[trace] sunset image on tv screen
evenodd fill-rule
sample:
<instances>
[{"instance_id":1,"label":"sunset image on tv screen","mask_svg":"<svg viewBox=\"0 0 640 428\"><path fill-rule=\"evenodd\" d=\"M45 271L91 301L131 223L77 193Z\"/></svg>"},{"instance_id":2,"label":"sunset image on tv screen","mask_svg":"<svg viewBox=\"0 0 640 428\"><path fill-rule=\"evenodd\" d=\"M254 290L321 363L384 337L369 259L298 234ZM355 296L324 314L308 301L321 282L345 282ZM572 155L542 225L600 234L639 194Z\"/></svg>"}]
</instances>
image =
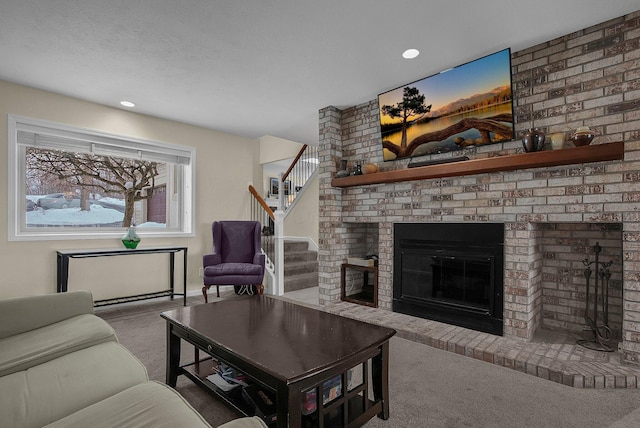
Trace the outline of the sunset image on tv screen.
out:
<instances>
[{"instance_id":1,"label":"sunset image on tv screen","mask_svg":"<svg viewBox=\"0 0 640 428\"><path fill-rule=\"evenodd\" d=\"M510 48L498 52L381 94L378 97L384 161L461 150L466 147L483 145L513 140L514 134L511 76Z\"/></svg>"}]
</instances>

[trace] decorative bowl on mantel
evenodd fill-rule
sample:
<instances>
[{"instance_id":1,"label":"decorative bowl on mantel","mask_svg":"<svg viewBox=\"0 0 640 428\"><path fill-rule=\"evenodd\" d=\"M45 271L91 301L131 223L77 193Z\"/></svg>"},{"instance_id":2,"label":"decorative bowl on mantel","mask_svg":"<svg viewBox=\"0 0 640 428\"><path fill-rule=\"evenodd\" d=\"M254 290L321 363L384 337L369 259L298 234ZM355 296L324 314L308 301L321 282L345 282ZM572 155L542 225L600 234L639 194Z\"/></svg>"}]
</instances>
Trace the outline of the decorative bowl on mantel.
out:
<instances>
[{"instance_id":1,"label":"decorative bowl on mantel","mask_svg":"<svg viewBox=\"0 0 640 428\"><path fill-rule=\"evenodd\" d=\"M595 136L595 134L591 131L589 127L579 127L575 132L570 138L570 139L576 147L585 146L589 145L592 141Z\"/></svg>"},{"instance_id":2,"label":"decorative bowl on mantel","mask_svg":"<svg viewBox=\"0 0 640 428\"><path fill-rule=\"evenodd\" d=\"M372 163L365 163L362 168L364 174L369 174L374 173L378 171L377 165L376 165Z\"/></svg>"}]
</instances>

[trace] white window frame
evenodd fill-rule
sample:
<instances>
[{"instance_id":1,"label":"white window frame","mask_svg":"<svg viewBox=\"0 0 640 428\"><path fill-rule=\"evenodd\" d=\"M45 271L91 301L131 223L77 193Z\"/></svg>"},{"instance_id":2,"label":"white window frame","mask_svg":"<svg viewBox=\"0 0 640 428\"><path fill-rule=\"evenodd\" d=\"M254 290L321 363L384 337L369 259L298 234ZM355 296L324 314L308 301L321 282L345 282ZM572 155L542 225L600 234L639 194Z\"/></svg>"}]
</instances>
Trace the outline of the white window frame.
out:
<instances>
[{"instance_id":1,"label":"white window frame","mask_svg":"<svg viewBox=\"0 0 640 428\"><path fill-rule=\"evenodd\" d=\"M89 151L106 155L116 155L122 157L141 157L147 160L180 164L182 171L178 178L176 185L180 187L179 216L179 226L173 229L153 228L137 228L136 232L142 237L190 237L195 236L193 228L195 224L195 161L196 151L193 147L128 137L85 128L74 127L58 123L10 114L8 114L8 241L17 241L91 239L106 239L119 238L123 235L124 227L117 230L110 228L85 228L81 227L71 228L42 228L35 230L28 230L26 226L25 209L25 167L24 148L20 147L18 140L18 131L33 130L53 136L63 137L78 142L71 149L78 152ZM55 147L55 141L45 147L69 150L69 145Z\"/></svg>"}]
</instances>

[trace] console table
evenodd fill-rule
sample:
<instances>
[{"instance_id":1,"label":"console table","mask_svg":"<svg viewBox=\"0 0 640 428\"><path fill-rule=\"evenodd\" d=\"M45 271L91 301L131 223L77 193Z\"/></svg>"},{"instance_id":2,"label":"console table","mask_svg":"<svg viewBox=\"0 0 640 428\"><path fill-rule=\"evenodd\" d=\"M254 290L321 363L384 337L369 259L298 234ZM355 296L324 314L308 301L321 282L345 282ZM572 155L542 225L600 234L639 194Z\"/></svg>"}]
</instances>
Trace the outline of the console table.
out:
<instances>
[{"instance_id":1,"label":"console table","mask_svg":"<svg viewBox=\"0 0 640 428\"><path fill-rule=\"evenodd\" d=\"M159 297L170 296L172 300L175 295L182 295L185 307L186 305L187 271L187 247L179 246L174 246L170 247L156 247L132 249L126 249L122 248L116 249L80 250L57 250L57 292L66 292L68 288L69 260L73 258L77 259L112 256L124 256L148 254L168 253L170 257L169 269L170 287L168 290L109 299L99 300L94 302L94 306L101 306L120 303L154 298ZM175 253L183 251L183 293L174 293L175 273Z\"/></svg>"}]
</instances>

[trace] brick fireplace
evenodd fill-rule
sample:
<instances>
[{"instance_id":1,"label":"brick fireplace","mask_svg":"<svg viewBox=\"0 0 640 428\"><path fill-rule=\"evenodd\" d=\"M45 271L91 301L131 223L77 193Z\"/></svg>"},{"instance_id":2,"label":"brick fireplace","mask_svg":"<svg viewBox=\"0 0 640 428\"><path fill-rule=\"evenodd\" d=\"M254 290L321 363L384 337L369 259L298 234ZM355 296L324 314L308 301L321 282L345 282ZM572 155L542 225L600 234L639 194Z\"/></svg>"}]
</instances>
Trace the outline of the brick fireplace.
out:
<instances>
[{"instance_id":1,"label":"brick fireplace","mask_svg":"<svg viewBox=\"0 0 640 428\"><path fill-rule=\"evenodd\" d=\"M514 100L517 134L530 127L539 127L547 133L568 132L580 126L589 126L598 133L592 145L623 141L624 159L415 180L338 188L331 184L341 159L375 163L381 171L405 169L408 161L383 162L378 124L378 106L375 100L342 110L332 107L323 108L319 113L320 195L320 301L325 305L340 300L340 265L348 257L375 253L379 255L378 301L380 308L392 311L394 225L398 223L472 223L487 222L504 224L504 285L503 336L530 341L537 330L544 328L581 332L586 325L583 319L586 284L582 259L594 259L593 246L598 242L602 248L601 259L613 261L610 288L609 323L627 361L640 361L640 11L512 54ZM472 160L522 153L522 144L518 141L467 149L462 153Z\"/></svg>"}]
</instances>

